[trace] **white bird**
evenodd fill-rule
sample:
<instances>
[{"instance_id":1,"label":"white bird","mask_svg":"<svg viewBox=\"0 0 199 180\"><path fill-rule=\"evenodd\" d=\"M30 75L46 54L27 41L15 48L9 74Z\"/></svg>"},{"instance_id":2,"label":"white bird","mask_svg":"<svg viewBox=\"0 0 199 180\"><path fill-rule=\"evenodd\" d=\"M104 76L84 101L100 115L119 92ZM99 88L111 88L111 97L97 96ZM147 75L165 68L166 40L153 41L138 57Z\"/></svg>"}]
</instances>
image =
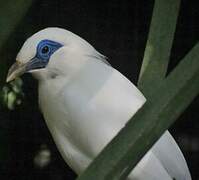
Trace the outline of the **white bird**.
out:
<instances>
[{"instance_id":1,"label":"white bird","mask_svg":"<svg viewBox=\"0 0 199 180\"><path fill-rule=\"evenodd\" d=\"M128 79L115 69L107 62L105 57L98 52L87 42L78 36L69 31L59 28L47 28L38 32L26 40L16 58L16 62L10 69L8 74L7 81L10 81L26 72L30 72L39 82L39 104L47 125L62 156L67 163L78 175L82 173L89 164L118 132L145 102L145 98L139 90ZM143 158L129 175L127 179L133 180L192 180L185 160L178 146L167 130L163 135Z\"/></svg>"}]
</instances>

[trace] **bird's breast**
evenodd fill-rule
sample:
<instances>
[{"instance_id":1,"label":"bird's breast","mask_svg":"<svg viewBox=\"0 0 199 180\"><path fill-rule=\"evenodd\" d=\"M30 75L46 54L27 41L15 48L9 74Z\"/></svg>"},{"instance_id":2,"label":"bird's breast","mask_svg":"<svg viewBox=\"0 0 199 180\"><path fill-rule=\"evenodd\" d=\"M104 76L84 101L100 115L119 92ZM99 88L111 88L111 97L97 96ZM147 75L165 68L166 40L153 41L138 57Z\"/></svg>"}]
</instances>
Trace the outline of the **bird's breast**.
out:
<instances>
[{"instance_id":1,"label":"bird's breast","mask_svg":"<svg viewBox=\"0 0 199 180\"><path fill-rule=\"evenodd\" d=\"M64 82L64 80L54 81L40 85L39 95L41 108L45 118L46 122L61 153L64 154L66 161L76 165L78 161L76 159L78 153L86 164L97 155L108 142L113 138L129 119L141 106L145 102L145 98L142 95L132 83L117 71L112 68L99 68L83 70L69 82ZM84 165L79 165L78 170ZM96 74L100 75L97 79Z\"/></svg>"}]
</instances>

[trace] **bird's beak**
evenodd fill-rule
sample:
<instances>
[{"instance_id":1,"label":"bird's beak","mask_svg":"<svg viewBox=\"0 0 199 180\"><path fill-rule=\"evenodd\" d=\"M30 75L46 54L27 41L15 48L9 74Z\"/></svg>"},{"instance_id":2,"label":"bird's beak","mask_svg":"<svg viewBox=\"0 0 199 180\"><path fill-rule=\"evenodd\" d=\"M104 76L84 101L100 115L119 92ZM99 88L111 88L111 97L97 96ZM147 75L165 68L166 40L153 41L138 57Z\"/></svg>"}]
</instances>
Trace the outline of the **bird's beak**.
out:
<instances>
[{"instance_id":1,"label":"bird's beak","mask_svg":"<svg viewBox=\"0 0 199 180\"><path fill-rule=\"evenodd\" d=\"M30 72L36 69L46 68L44 67L46 66L48 62L47 61L43 61L40 59L36 57L35 57L30 60L30 61L26 63L22 63L18 61L11 66L8 72L8 73L7 77L6 82L10 82L11 81L18 77L27 72Z\"/></svg>"},{"instance_id":2,"label":"bird's beak","mask_svg":"<svg viewBox=\"0 0 199 180\"><path fill-rule=\"evenodd\" d=\"M10 68L7 75L6 82L9 82L20 76L26 72L26 64L23 64L17 61L17 62L14 63Z\"/></svg>"}]
</instances>

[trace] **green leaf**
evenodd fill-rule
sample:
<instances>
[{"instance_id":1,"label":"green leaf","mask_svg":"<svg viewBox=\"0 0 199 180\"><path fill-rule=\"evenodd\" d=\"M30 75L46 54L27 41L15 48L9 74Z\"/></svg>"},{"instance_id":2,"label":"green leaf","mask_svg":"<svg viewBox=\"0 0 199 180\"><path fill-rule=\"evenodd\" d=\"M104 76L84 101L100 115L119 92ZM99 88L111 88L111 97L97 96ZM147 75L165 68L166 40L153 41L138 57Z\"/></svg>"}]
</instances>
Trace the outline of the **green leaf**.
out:
<instances>
[{"instance_id":1,"label":"green leaf","mask_svg":"<svg viewBox=\"0 0 199 180\"><path fill-rule=\"evenodd\" d=\"M17 0L15 1L11 0L7 0L5 1L1 1L0 4L0 53L2 50L4 45L10 36L14 31L16 27L20 21L24 16L28 10L28 9L31 5L33 1L34 0ZM2 119L1 121L5 124L4 128L5 129L1 128L0 137L0 147L1 145L0 152L0 160L1 170L3 169L2 168L6 167L6 163L9 156L9 140L8 135L9 133L7 128L6 128L9 124L9 119ZM5 82L5 76L7 72L8 69L7 64L7 59L5 58L0 57L0 96L2 101L0 104L1 109L2 109L4 108L2 106L3 102L7 101L9 102L8 106L13 109L13 103L15 100L15 96L12 92L11 94L7 93L3 98L3 96L2 92L4 93L8 90L4 89L3 92L2 87ZM15 89L16 92L19 89ZM4 114L3 110L2 110L2 114Z\"/></svg>"},{"instance_id":2,"label":"green leaf","mask_svg":"<svg viewBox=\"0 0 199 180\"><path fill-rule=\"evenodd\" d=\"M115 180L124 179L132 169L169 126L173 123L191 102L199 93L199 53L199 44L197 44L165 80L164 82L160 83L158 88L153 90L152 97L135 115L111 142L105 148L78 179L79 180L111 180L109 179Z\"/></svg>"},{"instance_id":3,"label":"green leaf","mask_svg":"<svg viewBox=\"0 0 199 180\"><path fill-rule=\"evenodd\" d=\"M20 21L23 17L32 3L33 0L19 0L15 1L11 0L8 0L1 2L0 9L0 47L1 50L2 46L8 38L11 33L15 30L15 28Z\"/></svg>"},{"instance_id":4,"label":"green leaf","mask_svg":"<svg viewBox=\"0 0 199 180\"><path fill-rule=\"evenodd\" d=\"M143 62L140 74L138 85L140 90L144 93L147 98L148 95L155 86L164 79L167 71L167 67L169 62L170 54L174 36L176 25L180 4L180 0L156 0L155 2L150 29L146 46L145 51Z\"/></svg>"},{"instance_id":5,"label":"green leaf","mask_svg":"<svg viewBox=\"0 0 199 180\"><path fill-rule=\"evenodd\" d=\"M7 0L0 3L0 40L0 51L2 50L3 46L8 39L11 33L13 33L16 27L20 21L24 16L28 10L31 5L33 1L34 0L17 0L15 1L11 0ZM6 59L0 57L0 64L1 62L0 71L0 87L5 81L5 74L7 73L7 69L8 69Z\"/></svg>"}]
</instances>

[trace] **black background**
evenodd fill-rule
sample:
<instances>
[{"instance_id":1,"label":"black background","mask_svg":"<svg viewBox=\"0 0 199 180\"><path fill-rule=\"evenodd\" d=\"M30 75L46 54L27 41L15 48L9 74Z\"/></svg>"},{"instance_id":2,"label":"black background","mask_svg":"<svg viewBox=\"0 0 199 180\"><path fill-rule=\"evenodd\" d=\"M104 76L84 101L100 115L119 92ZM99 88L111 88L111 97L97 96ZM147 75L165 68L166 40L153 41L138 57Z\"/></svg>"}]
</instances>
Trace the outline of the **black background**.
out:
<instances>
[{"instance_id":1,"label":"black background","mask_svg":"<svg viewBox=\"0 0 199 180\"><path fill-rule=\"evenodd\" d=\"M150 23L154 1L150 0L113 0L105 1L57 0L37 0L30 9L8 42L3 55L7 55L10 60L7 64L12 64L19 49L27 37L40 30L46 27L55 26L62 27L75 33L87 40L91 44L100 52L108 57L111 64L136 84L138 77ZM76 176L67 166L59 154L39 111L37 100L37 82L28 74L23 77L24 83L23 88L25 95L22 105L11 112L5 109L1 110L3 128L7 129L7 136L9 140L9 158L6 165L4 164L0 173L4 179L17 180L41 180L39 179L59 180L74 179ZM199 179L199 137L198 132L199 128L198 115L199 99L197 98L170 129L171 132L181 148L184 154L194 180ZM197 0L182 0L181 7L169 68L169 72L176 66L179 61L193 46L199 40L199 4ZM42 144L46 144L51 152L51 163L42 169L35 166L33 162L34 157L40 149Z\"/></svg>"}]
</instances>

